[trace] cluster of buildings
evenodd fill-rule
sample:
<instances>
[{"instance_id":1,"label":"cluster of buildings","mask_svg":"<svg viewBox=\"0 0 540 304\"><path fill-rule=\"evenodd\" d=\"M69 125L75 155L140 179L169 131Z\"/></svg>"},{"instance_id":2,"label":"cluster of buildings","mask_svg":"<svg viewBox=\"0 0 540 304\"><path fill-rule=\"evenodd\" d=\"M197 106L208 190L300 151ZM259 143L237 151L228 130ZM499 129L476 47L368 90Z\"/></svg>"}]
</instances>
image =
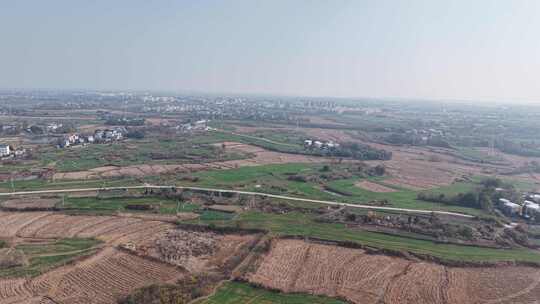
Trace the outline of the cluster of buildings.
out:
<instances>
[{"instance_id":1,"label":"cluster of buildings","mask_svg":"<svg viewBox=\"0 0 540 304\"><path fill-rule=\"evenodd\" d=\"M26 149L22 148L15 149L11 146L6 144L0 144L0 158L3 159L11 158L16 157L21 157L25 155L26 153Z\"/></svg>"},{"instance_id":2,"label":"cluster of buildings","mask_svg":"<svg viewBox=\"0 0 540 304\"><path fill-rule=\"evenodd\" d=\"M339 144L332 141L322 141L310 139L306 139L304 142L304 147L307 148L327 149L334 149L339 147Z\"/></svg>"},{"instance_id":3,"label":"cluster of buildings","mask_svg":"<svg viewBox=\"0 0 540 304\"><path fill-rule=\"evenodd\" d=\"M182 124L175 128L183 132L203 131L208 131L211 129L208 125L209 120L199 120L197 121L192 123L188 123Z\"/></svg>"},{"instance_id":4,"label":"cluster of buildings","mask_svg":"<svg viewBox=\"0 0 540 304\"><path fill-rule=\"evenodd\" d=\"M520 216L526 219L535 219L540 217L540 194L533 193L524 195L524 199L523 203L516 203L504 198L499 198L500 207L505 214L512 216Z\"/></svg>"},{"instance_id":5,"label":"cluster of buildings","mask_svg":"<svg viewBox=\"0 0 540 304\"><path fill-rule=\"evenodd\" d=\"M93 134L89 135L73 134L63 137L58 144L58 148L64 148L72 146L88 144L99 143L106 143L110 142L119 141L123 139L128 131L123 127L116 127L110 129L100 130L96 130Z\"/></svg>"}]
</instances>

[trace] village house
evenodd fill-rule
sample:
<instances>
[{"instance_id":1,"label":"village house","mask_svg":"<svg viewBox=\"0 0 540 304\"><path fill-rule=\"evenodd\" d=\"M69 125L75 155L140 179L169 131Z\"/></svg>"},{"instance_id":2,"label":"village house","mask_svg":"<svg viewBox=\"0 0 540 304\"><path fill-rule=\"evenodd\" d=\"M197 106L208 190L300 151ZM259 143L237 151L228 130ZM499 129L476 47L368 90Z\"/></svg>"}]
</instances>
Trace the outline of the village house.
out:
<instances>
[{"instance_id":1,"label":"village house","mask_svg":"<svg viewBox=\"0 0 540 304\"><path fill-rule=\"evenodd\" d=\"M8 145L4 144L0 144L0 157L9 156L11 153L11 147Z\"/></svg>"}]
</instances>

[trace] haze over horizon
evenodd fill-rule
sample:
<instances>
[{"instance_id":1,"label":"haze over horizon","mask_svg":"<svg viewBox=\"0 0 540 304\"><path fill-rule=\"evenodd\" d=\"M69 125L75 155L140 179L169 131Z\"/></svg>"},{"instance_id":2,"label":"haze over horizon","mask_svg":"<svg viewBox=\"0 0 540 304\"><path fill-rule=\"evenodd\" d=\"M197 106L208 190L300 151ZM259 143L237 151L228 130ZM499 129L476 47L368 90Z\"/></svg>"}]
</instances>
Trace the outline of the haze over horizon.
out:
<instances>
[{"instance_id":1,"label":"haze over horizon","mask_svg":"<svg viewBox=\"0 0 540 304\"><path fill-rule=\"evenodd\" d=\"M63 0L41 1L0 2L0 33L3 38L0 54L0 88L79 88L225 92L302 96L369 97L379 98L518 101L540 103L540 2L531 0L503 1L419 1L206 1L91 1L79 2Z\"/></svg>"}]
</instances>

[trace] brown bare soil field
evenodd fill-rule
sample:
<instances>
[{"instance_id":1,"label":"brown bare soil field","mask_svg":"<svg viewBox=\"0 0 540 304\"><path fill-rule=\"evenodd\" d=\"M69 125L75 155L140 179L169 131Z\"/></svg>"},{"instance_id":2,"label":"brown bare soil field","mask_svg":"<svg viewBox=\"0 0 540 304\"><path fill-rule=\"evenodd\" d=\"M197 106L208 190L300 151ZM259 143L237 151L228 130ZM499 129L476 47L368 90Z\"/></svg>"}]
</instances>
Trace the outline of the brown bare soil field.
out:
<instances>
[{"instance_id":1,"label":"brown bare soil field","mask_svg":"<svg viewBox=\"0 0 540 304\"><path fill-rule=\"evenodd\" d=\"M383 193L393 192L398 191L394 189L383 185L368 181L360 181L355 184L356 186L369 191Z\"/></svg>"},{"instance_id":2,"label":"brown bare soil field","mask_svg":"<svg viewBox=\"0 0 540 304\"><path fill-rule=\"evenodd\" d=\"M117 216L91 216L69 215L40 212L0 212L0 237L5 238L14 238L12 237L35 239L55 239L79 237L80 238L96 238L109 243L117 243L143 239L165 230L170 229L175 225L160 220L159 218L141 218Z\"/></svg>"},{"instance_id":3,"label":"brown bare soil field","mask_svg":"<svg viewBox=\"0 0 540 304\"><path fill-rule=\"evenodd\" d=\"M191 212L184 212L182 213L177 213L176 215L158 214L146 214L120 213L116 214L119 216L132 218L136 218L146 220L160 221L163 222L175 223L179 220L190 220L198 218L199 214Z\"/></svg>"},{"instance_id":4,"label":"brown bare soil field","mask_svg":"<svg viewBox=\"0 0 540 304\"><path fill-rule=\"evenodd\" d=\"M531 267L505 266L489 268L467 268L447 267L431 263L410 261L402 258L367 254L362 250L310 243L298 240L275 240L270 251L263 257L259 267L254 273L246 275L246 279L253 283L288 292L303 292L344 298L351 302L364 304L377 303L397 304L408 303L450 304L511 303L533 304L540 299L540 269Z\"/></svg>"},{"instance_id":5,"label":"brown bare soil field","mask_svg":"<svg viewBox=\"0 0 540 304\"><path fill-rule=\"evenodd\" d=\"M26 226L32 224L32 223L50 215L50 213L44 212L34 212L30 213L14 212L0 212L0 237L4 238L8 238L15 237L18 231L22 229Z\"/></svg>"},{"instance_id":6,"label":"brown bare soil field","mask_svg":"<svg viewBox=\"0 0 540 304\"><path fill-rule=\"evenodd\" d=\"M0 208L6 209L14 211L19 211L30 210L35 211L40 210L44 211L53 209L59 200L57 199L33 198L22 198L18 199L12 199L5 201L0 204Z\"/></svg>"},{"instance_id":7,"label":"brown bare soil field","mask_svg":"<svg viewBox=\"0 0 540 304\"><path fill-rule=\"evenodd\" d=\"M45 296L51 299L56 303L111 303L115 303L118 298L128 294L135 289L149 284L172 282L185 275L185 271L167 264L153 261L132 255L113 248L106 248L95 255L74 265L61 267L35 278L27 279L10 279L0 280L0 303L37 303Z\"/></svg>"}]
</instances>

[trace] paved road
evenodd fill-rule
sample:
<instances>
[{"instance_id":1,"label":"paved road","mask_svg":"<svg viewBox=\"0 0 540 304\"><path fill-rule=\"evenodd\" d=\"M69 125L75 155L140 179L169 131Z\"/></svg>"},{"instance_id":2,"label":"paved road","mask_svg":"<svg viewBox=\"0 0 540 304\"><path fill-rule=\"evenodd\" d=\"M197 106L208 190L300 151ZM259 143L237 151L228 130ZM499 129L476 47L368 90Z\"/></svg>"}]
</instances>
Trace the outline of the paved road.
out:
<instances>
[{"instance_id":1,"label":"paved road","mask_svg":"<svg viewBox=\"0 0 540 304\"><path fill-rule=\"evenodd\" d=\"M400 212L426 214L436 214L468 218L473 218L474 216L461 213L444 211L423 210L391 207L375 206L345 203L333 201L328 201L302 198L255 192L213 188L195 187L173 186L140 185L142 186L113 187L90 188L68 189L49 190L27 191L4 193L0 193L0 197L4 197L24 195L50 194L83 192L94 191L120 190L127 189L170 189L175 188L181 190L194 190L211 192L230 193L273 198L304 202L346 207L377 210L384 210Z\"/></svg>"}]
</instances>

